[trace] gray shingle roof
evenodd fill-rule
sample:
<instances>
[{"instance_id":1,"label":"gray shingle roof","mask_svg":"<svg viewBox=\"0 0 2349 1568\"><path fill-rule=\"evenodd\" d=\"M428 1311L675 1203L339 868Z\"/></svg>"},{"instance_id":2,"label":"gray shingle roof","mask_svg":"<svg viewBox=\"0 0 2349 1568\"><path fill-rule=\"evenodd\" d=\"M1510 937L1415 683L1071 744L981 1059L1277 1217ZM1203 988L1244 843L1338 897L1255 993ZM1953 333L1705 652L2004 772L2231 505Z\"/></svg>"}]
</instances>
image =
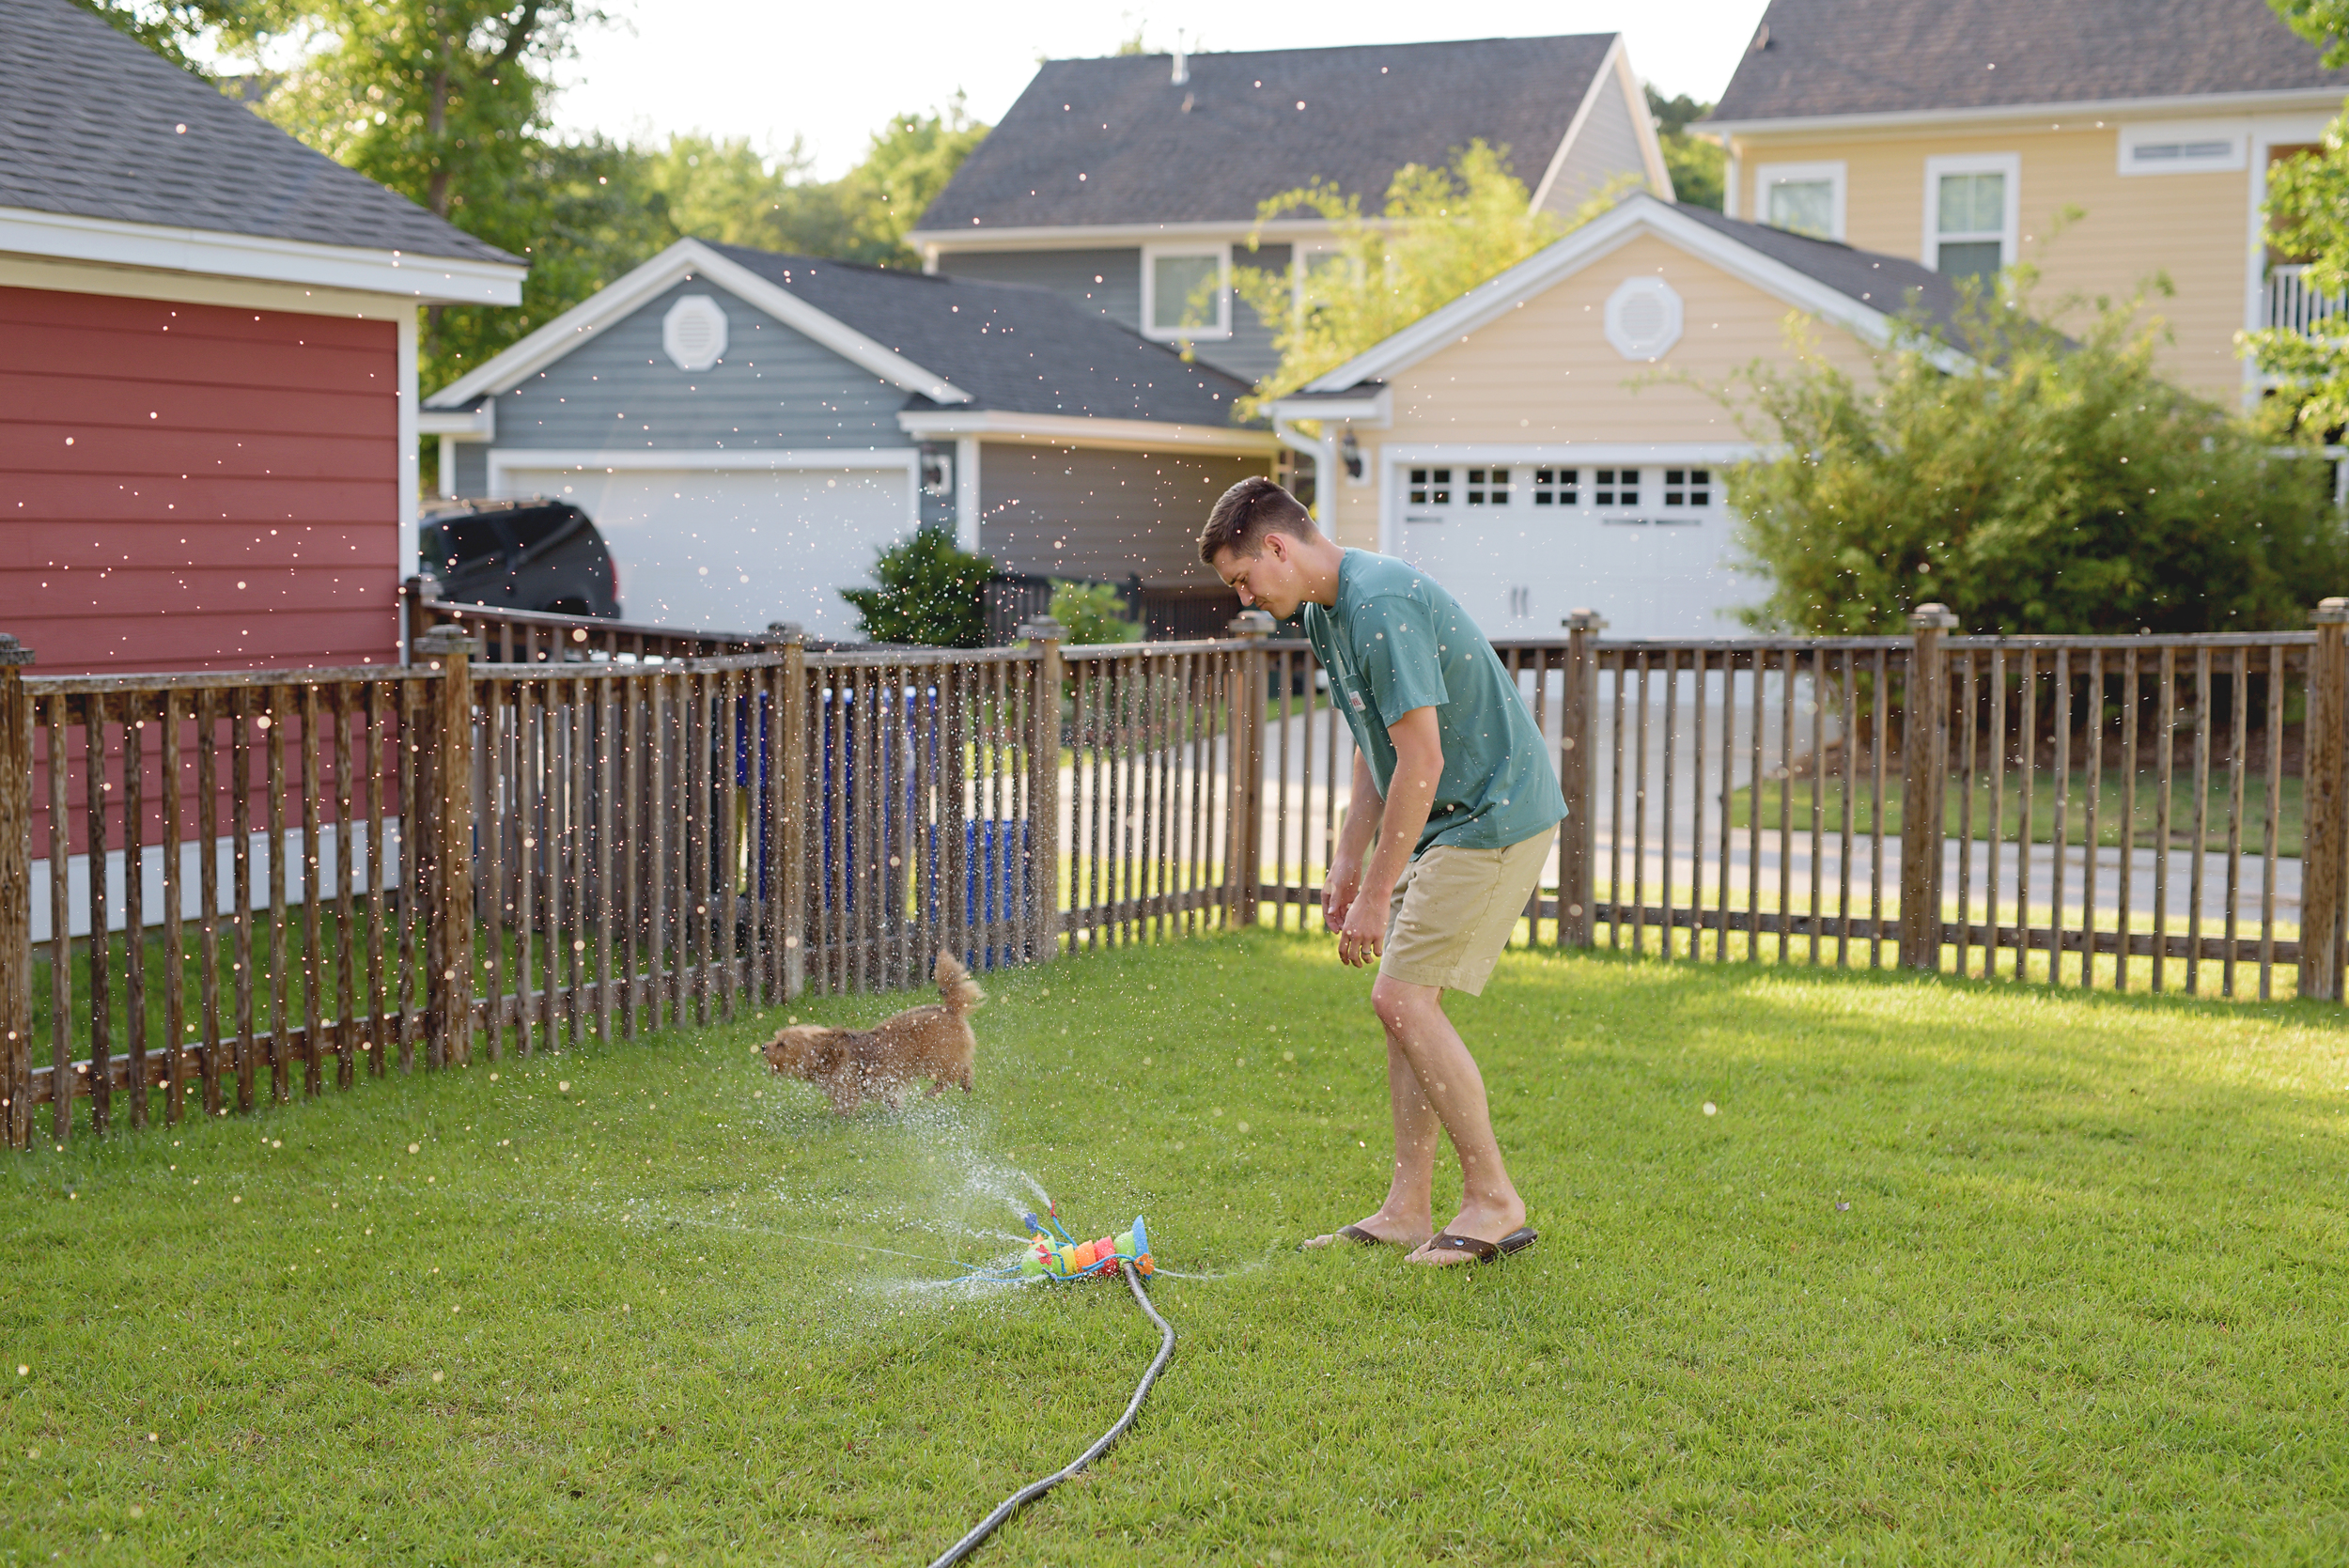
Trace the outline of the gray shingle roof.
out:
<instances>
[{"instance_id":1,"label":"gray shingle roof","mask_svg":"<svg viewBox=\"0 0 2349 1568\"><path fill-rule=\"evenodd\" d=\"M1952 327L1961 296L1951 279L1912 260L1855 248L1840 242L1813 239L1769 226L1725 216L1710 209L1679 204L1673 210L1796 270L1832 289L1888 316L1900 317L1915 303L1929 321L1946 330ZM1643 194L1631 199L1650 200Z\"/></svg>"},{"instance_id":2,"label":"gray shingle roof","mask_svg":"<svg viewBox=\"0 0 2349 1568\"><path fill-rule=\"evenodd\" d=\"M2280 23L2265 0L1771 0L1756 35L1710 117L1725 122L2246 93L2320 87L2349 92L2349 72L2322 70L2315 49Z\"/></svg>"},{"instance_id":3,"label":"gray shingle roof","mask_svg":"<svg viewBox=\"0 0 2349 1568\"><path fill-rule=\"evenodd\" d=\"M0 0L0 207L342 246L497 262L518 261L398 194L311 149L68 0Z\"/></svg>"},{"instance_id":4,"label":"gray shingle roof","mask_svg":"<svg viewBox=\"0 0 2349 1568\"><path fill-rule=\"evenodd\" d=\"M862 334L972 394L974 410L1231 426L1235 400L1251 390L1248 383L1203 365L1187 363L1173 349L1073 305L1043 288L933 276L712 243L710 248Z\"/></svg>"},{"instance_id":5,"label":"gray shingle roof","mask_svg":"<svg viewBox=\"0 0 2349 1568\"><path fill-rule=\"evenodd\" d=\"M1050 60L922 216L923 231L1195 222L1252 222L1261 199L1316 179L1334 181L1376 210L1395 170L1409 163L1439 165L1475 138L1510 147L1515 173L1531 187L1544 175L1615 35L1590 35L1191 55L1187 84L1174 85L1169 55Z\"/></svg>"}]
</instances>

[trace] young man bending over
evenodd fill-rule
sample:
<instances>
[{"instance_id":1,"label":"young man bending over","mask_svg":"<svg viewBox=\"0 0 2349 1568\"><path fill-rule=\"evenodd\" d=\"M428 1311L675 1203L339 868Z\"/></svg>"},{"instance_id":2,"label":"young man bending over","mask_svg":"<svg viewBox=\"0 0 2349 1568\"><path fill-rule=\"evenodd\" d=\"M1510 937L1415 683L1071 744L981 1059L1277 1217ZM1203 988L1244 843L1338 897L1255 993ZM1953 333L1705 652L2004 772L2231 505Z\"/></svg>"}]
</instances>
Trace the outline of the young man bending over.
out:
<instances>
[{"instance_id":1,"label":"young man bending over","mask_svg":"<svg viewBox=\"0 0 2349 1568\"><path fill-rule=\"evenodd\" d=\"M1271 480L1253 476L1230 489L1217 503L1200 538L1201 555L1243 599L1284 621L1299 614L1358 744L1348 813L1324 891L1324 917L1349 966L1381 960L1371 1001L1385 1032L1395 1149L1391 1188L1377 1212L1304 1245L1322 1248L1343 1240L1407 1247L1414 1264L1490 1261L1535 1241L1492 1132L1482 1074L1441 1007L1445 988L1479 993L1533 890L1564 805L1539 731L1488 642L1453 598L1424 574L1393 558L1340 547L1318 531L1302 505ZM1462 1206L1442 1233L1433 1234L1431 1184L1438 1125L1450 1138L1463 1171Z\"/></svg>"}]
</instances>

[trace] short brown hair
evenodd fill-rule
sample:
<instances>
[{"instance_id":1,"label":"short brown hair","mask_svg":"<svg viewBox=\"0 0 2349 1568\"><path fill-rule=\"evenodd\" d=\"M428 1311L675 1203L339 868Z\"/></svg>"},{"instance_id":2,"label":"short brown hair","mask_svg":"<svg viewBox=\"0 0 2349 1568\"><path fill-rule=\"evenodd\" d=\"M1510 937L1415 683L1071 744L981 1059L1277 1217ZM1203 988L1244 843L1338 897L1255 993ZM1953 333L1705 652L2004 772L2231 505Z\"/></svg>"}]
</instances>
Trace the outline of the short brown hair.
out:
<instances>
[{"instance_id":1,"label":"short brown hair","mask_svg":"<svg viewBox=\"0 0 2349 1568\"><path fill-rule=\"evenodd\" d=\"M1198 540L1202 561L1213 567L1218 555L1226 551L1246 558L1261 552L1262 541L1268 532L1279 531L1302 538L1313 538L1318 534L1308 510L1289 492L1269 477L1254 474L1229 488L1215 505Z\"/></svg>"}]
</instances>

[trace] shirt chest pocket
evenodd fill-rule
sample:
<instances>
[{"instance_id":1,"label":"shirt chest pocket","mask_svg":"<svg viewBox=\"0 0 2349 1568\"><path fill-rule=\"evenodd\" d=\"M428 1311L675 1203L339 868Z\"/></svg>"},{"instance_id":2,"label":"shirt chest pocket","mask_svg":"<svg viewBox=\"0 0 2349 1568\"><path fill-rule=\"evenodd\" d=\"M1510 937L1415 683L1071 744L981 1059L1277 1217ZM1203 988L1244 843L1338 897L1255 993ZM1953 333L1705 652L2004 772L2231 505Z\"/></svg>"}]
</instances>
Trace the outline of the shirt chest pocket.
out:
<instances>
[{"instance_id":1,"label":"shirt chest pocket","mask_svg":"<svg viewBox=\"0 0 2349 1568\"><path fill-rule=\"evenodd\" d=\"M1342 705L1346 710L1359 716L1366 716L1369 710L1367 700L1359 680L1349 669L1334 666L1329 671L1333 702Z\"/></svg>"}]
</instances>

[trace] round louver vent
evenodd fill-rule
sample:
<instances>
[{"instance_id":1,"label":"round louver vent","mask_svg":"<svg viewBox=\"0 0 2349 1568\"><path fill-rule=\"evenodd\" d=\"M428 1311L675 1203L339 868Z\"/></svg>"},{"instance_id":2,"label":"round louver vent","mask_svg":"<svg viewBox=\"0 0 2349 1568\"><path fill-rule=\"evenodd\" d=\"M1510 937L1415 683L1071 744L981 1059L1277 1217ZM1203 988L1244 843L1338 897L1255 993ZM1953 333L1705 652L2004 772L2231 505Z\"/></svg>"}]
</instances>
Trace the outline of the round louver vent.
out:
<instances>
[{"instance_id":1,"label":"round louver vent","mask_svg":"<svg viewBox=\"0 0 2349 1568\"><path fill-rule=\"evenodd\" d=\"M679 298L665 315L662 331L664 351L680 369L693 371L706 369L715 365L727 347L727 321L722 307L708 295L690 295Z\"/></svg>"},{"instance_id":2,"label":"round louver vent","mask_svg":"<svg viewBox=\"0 0 2349 1568\"><path fill-rule=\"evenodd\" d=\"M1663 356L1678 340L1683 331L1683 303L1677 293L1661 278L1647 276L1626 279L1610 297L1605 309L1605 331L1609 341L1626 360L1654 361Z\"/></svg>"}]
</instances>

